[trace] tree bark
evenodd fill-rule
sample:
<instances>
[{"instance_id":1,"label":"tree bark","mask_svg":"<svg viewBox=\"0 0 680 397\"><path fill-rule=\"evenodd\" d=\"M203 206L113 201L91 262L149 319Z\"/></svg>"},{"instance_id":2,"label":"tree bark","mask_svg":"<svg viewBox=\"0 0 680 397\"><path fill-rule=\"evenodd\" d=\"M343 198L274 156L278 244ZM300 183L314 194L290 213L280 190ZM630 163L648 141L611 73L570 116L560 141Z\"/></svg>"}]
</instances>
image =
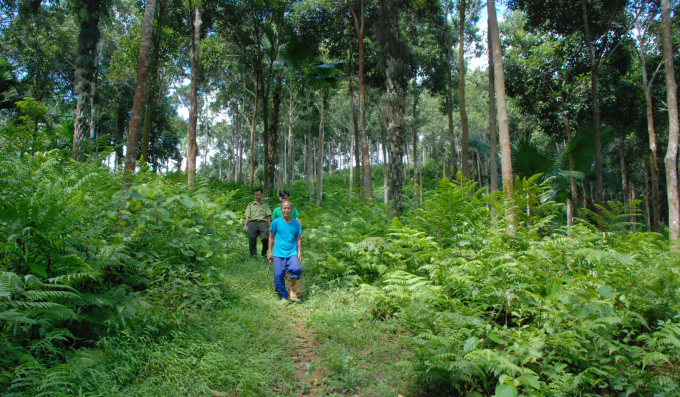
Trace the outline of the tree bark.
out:
<instances>
[{"instance_id":1,"label":"tree bark","mask_svg":"<svg viewBox=\"0 0 680 397\"><path fill-rule=\"evenodd\" d=\"M156 13L156 31L153 39L152 56L150 63L150 83L147 91L146 106L146 110L144 113L144 118L142 138L141 156L145 162L149 163L150 133L154 112L154 103L156 99L158 80L158 67L160 48L160 44L162 33L162 18L164 13L161 11L163 3L159 3L158 9Z\"/></svg>"},{"instance_id":2,"label":"tree bark","mask_svg":"<svg viewBox=\"0 0 680 397\"><path fill-rule=\"evenodd\" d=\"M591 94L593 110L593 122L594 132L595 154L596 190L596 194L597 202L599 206L597 210L598 216L603 217L602 207L604 207L604 197L602 167L600 130L600 113L598 99L599 60L597 56L594 44L591 39L589 28L587 9L587 0L581 0L582 13L586 42L588 47L591 63Z\"/></svg>"},{"instance_id":3,"label":"tree bark","mask_svg":"<svg viewBox=\"0 0 680 397\"><path fill-rule=\"evenodd\" d=\"M466 0L460 0L459 21L459 91L460 101L459 106L461 121L461 170L463 175L466 179L470 179L469 156L468 118L466 113L465 90L465 64L464 35ZM454 173L451 178L452 180L457 178L457 174L454 169Z\"/></svg>"},{"instance_id":4,"label":"tree bark","mask_svg":"<svg viewBox=\"0 0 680 397\"><path fill-rule=\"evenodd\" d=\"M413 151L414 177L414 197L413 201L414 203L414 208L417 208L418 200L417 202L418 184L418 172L417 165L418 161L417 148L418 135L417 128L417 105L419 93L414 80L414 86L412 111L413 115Z\"/></svg>"},{"instance_id":5,"label":"tree bark","mask_svg":"<svg viewBox=\"0 0 680 397\"><path fill-rule=\"evenodd\" d=\"M188 131L187 160L188 189L192 190L195 184L196 172L196 164L197 148L196 135L198 112L198 100L197 96L198 74L200 47L200 27L202 23L201 16L201 12L199 4L195 4L194 9L195 17L193 25L192 55L191 64L190 108Z\"/></svg>"},{"instance_id":6,"label":"tree bark","mask_svg":"<svg viewBox=\"0 0 680 397\"><path fill-rule=\"evenodd\" d=\"M131 178L135 171L142 112L144 107L144 101L146 94L147 83L153 19L156 4L155 0L147 0L142 27L137 74L137 80L128 135L125 165L125 170L126 178L124 178L123 189L127 189L132 183Z\"/></svg>"},{"instance_id":7,"label":"tree bark","mask_svg":"<svg viewBox=\"0 0 680 397\"><path fill-rule=\"evenodd\" d=\"M320 116L319 131L318 151L317 155L318 157L317 182L317 190L316 207L319 208L321 204L322 200L323 188L323 155L324 133L325 127L324 122L325 100L325 91L321 90L321 97Z\"/></svg>"},{"instance_id":8,"label":"tree bark","mask_svg":"<svg viewBox=\"0 0 680 397\"><path fill-rule=\"evenodd\" d=\"M673 62L673 47L671 31L671 21L670 17L671 9L670 0L662 0L662 33L664 53L664 60L667 94L667 100L669 120L669 139L667 151L665 158L668 203L669 211L669 235L671 242L671 246L673 250L680 250L680 245L678 241L680 237L680 212L678 198L678 180L677 169L678 137L680 128L678 116L677 95L677 86L674 73Z\"/></svg>"},{"instance_id":9,"label":"tree bark","mask_svg":"<svg viewBox=\"0 0 680 397\"><path fill-rule=\"evenodd\" d=\"M404 168L403 160L404 156L405 134L403 122L405 93L407 84L405 76L406 63L404 58L408 51L400 36L399 21L400 10L398 0L379 0L380 12L380 43L382 51L383 72L386 78L386 91L383 97L383 105L387 127L387 138L389 161L389 171L388 180L390 212L397 216L401 216L403 198Z\"/></svg>"},{"instance_id":10,"label":"tree bark","mask_svg":"<svg viewBox=\"0 0 680 397\"><path fill-rule=\"evenodd\" d=\"M651 82L648 77L646 65L646 55L641 37L639 43L640 58L642 77L642 89L645 95L646 111L649 141L651 174L652 178L652 208L654 219L654 231L658 233L661 231L660 209L659 186L659 175L657 155L657 149L653 113L652 93L651 93L653 81L655 76L652 77Z\"/></svg>"},{"instance_id":11,"label":"tree bark","mask_svg":"<svg viewBox=\"0 0 680 397\"><path fill-rule=\"evenodd\" d=\"M292 176L294 170L294 166L295 154L293 144L294 143L293 136L294 110L294 99L292 83L291 83L289 100L288 125L288 135L287 139L288 151L289 152L288 156L286 174L286 181L287 189L290 193L291 186Z\"/></svg>"},{"instance_id":12,"label":"tree bark","mask_svg":"<svg viewBox=\"0 0 680 397\"><path fill-rule=\"evenodd\" d=\"M277 76L272 97L272 104L271 119L268 125L269 130L264 137L265 158L264 179L265 190L269 196L273 196L274 186L275 186L276 166L278 162L278 154L279 150L278 146L279 130L278 132L281 100L282 78ZM267 95L262 98L267 102ZM270 74L270 78L274 78L274 74Z\"/></svg>"},{"instance_id":13,"label":"tree bark","mask_svg":"<svg viewBox=\"0 0 680 397\"><path fill-rule=\"evenodd\" d=\"M358 18L351 4L350 0L348 0L347 4L353 19L358 42L359 72L358 70L359 88L359 114L360 128L359 127L362 156L362 163L364 198L367 200L373 198L371 168L368 150L368 144L366 132L365 115L366 108L365 101L365 82L364 47L365 21L365 1L361 0L361 9L360 18Z\"/></svg>"},{"instance_id":14,"label":"tree bark","mask_svg":"<svg viewBox=\"0 0 680 397\"><path fill-rule=\"evenodd\" d=\"M506 210L506 217L508 224L506 228L506 234L514 235L514 224L515 218L512 200L513 190L513 178L511 158L511 152L508 117L507 110L503 67L499 33L494 0L487 0L489 28L492 43L494 70L495 86L498 105L500 146L501 150L501 157L503 188L505 196Z\"/></svg>"},{"instance_id":15,"label":"tree bark","mask_svg":"<svg viewBox=\"0 0 680 397\"><path fill-rule=\"evenodd\" d=\"M490 146L490 193L493 194L498 190L498 150L497 145L496 106L495 91L494 86L495 80L494 73L493 52L490 28L488 31L488 38L489 64L488 68L489 78L489 124Z\"/></svg>"},{"instance_id":16,"label":"tree bark","mask_svg":"<svg viewBox=\"0 0 680 397\"><path fill-rule=\"evenodd\" d=\"M451 50L450 35L448 29L448 17L451 7L451 0L446 0L444 23L446 50L447 86L447 95L446 99L448 122L448 132L450 141L451 153L454 174L457 174L457 157L453 121L453 110L452 87L451 55Z\"/></svg>"},{"instance_id":17,"label":"tree bark","mask_svg":"<svg viewBox=\"0 0 680 397\"><path fill-rule=\"evenodd\" d=\"M251 121L250 130L250 145L249 184L249 188L252 190L254 186L254 174L255 170L254 166L255 158L255 134L256 130L257 120L259 93L259 80L258 75L257 66L255 66L255 79L254 77L255 84L253 104L253 113Z\"/></svg>"},{"instance_id":18,"label":"tree bark","mask_svg":"<svg viewBox=\"0 0 680 397\"><path fill-rule=\"evenodd\" d=\"M77 98L75 118L74 121L74 131L72 151L72 158L79 162L82 158L83 150L83 140L85 140L85 136L87 116L87 108L90 102L90 98L93 80L96 70L96 57L97 47L101 37L101 33L98 26L100 21L100 13L104 2L100 0L84 0L79 6L85 9L85 13L86 17L80 21L80 31L78 37L78 46L76 62L75 85L75 90Z\"/></svg>"}]
</instances>

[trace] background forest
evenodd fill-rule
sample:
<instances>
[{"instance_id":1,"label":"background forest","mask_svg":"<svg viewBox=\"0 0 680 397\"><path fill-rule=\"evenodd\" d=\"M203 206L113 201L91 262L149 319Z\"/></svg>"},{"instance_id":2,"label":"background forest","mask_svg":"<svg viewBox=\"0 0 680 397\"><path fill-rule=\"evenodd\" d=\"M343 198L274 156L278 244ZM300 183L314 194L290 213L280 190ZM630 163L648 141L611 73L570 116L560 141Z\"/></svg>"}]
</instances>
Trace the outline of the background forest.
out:
<instances>
[{"instance_id":1,"label":"background forest","mask_svg":"<svg viewBox=\"0 0 680 397\"><path fill-rule=\"evenodd\" d=\"M680 70L678 2L667 0L511 0L500 3L500 19L493 1L223 1L129 0L2 1L0 5L0 396L231 395L500 396L680 396L680 257L680 201L678 197L678 120L675 72ZM303 220L305 263L301 304L282 306L274 299L267 264L246 254L242 215L254 187L263 186L272 203L278 190L287 189ZM310 330L324 359L298 367L287 345L272 342L295 338L295 328Z\"/></svg>"}]
</instances>

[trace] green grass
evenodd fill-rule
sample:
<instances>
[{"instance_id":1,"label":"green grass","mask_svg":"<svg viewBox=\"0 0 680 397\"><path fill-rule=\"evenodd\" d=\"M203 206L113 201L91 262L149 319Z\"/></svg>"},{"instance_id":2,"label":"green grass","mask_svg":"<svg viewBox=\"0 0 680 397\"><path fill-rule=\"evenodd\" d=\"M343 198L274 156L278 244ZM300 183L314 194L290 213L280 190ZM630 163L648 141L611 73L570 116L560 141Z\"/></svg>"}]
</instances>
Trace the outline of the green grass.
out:
<instances>
[{"instance_id":1,"label":"green grass","mask_svg":"<svg viewBox=\"0 0 680 397\"><path fill-rule=\"evenodd\" d=\"M283 317L287 308L278 301L273 293L271 274L264 262L243 257L221 263L219 270L225 300L213 313L210 320L202 324L195 324L181 333L177 333L173 340L154 346L148 361L137 381L121 390L116 390L109 394L137 396L154 395L170 396L205 395L208 389L224 392L228 395L233 392L239 396L269 396L278 395L271 389L278 388L284 396L292 393L295 383L291 376L290 347L286 340L292 338L292 331Z\"/></svg>"}]
</instances>

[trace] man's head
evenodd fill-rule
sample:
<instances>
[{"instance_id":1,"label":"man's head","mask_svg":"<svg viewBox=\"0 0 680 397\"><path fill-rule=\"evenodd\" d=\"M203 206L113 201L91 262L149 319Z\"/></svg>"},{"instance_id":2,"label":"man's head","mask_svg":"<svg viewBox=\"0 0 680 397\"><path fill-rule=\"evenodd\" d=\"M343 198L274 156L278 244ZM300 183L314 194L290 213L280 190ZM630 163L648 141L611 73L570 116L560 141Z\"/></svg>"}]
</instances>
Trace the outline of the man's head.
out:
<instances>
[{"instance_id":1,"label":"man's head","mask_svg":"<svg viewBox=\"0 0 680 397\"><path fill-rule=\"evenodd\" d=\"M290 218L293 208L293 206L291 202L286 200L282 202L281 207L281 211L284 218L286 219Z\"/></svg>"},{"instance_id":2,"label":"man's head","mask_svg":"<svg viewBox=\"0 0 680 397\"><path fill-rule=\"evenodd\" d=\"M281 190L278 195L279 199L282 203L289 200L289 192L285 190Z\"/></svg>"},{"instance_id":3,"label":"man's head","mask_svg":"<svg viewBox=\"0 0 680 397\"><path fill-rule=\"evenodd\" d=\"M253 192L255 198L258 203L260 202L262 198L263 190L262 188L255 188Z\"/></svg>"}]
</instances>

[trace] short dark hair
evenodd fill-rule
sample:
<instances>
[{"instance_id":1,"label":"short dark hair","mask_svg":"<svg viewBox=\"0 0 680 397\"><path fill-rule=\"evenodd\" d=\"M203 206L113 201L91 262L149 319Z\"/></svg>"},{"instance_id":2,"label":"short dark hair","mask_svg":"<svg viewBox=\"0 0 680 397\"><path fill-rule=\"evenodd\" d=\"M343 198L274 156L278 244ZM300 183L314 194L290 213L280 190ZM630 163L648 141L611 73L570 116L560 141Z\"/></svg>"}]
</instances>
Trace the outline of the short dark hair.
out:
<instances>
[{"instance_id":1,"label":"short dark hair","mask_svg":"<svg viewBox=\"0 0 680 397\"><path fill-rule=\"evenodd\" d=\"M285 190L281 190L280 192L279 190L278 196L281 197L288 196L290 197L289 191Z\"/></svg>"},{"instance_id":2,"label":"short dark hair","mask_svg":"<svg viewBox=\"0 0 680 397\"><path fill-rule=\"evenodd\" d=\"M258 187L259 188L255 188L253 191L253 193L257 192L260 191L258 192L263 192L263 189Z\"/></svg>"}]
</instances>

